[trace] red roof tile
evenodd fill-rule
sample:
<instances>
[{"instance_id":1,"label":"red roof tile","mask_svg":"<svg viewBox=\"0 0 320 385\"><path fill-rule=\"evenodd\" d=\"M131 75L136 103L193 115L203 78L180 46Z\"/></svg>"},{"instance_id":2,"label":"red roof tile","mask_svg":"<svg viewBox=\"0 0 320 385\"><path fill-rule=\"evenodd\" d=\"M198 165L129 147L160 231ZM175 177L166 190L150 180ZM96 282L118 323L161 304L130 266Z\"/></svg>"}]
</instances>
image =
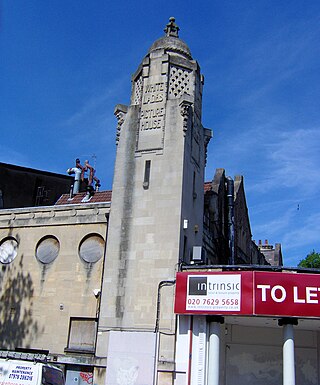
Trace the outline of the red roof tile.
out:
<instances>
[{"instance_id":1,"label":"red roof tile","mask_svg":"<svg viewBox=\"0 0 320 385\"><path fill-rule=\"evenodd\" d=\"M93 195L89 201L85 201L83 202L81 201L85 198L86 194L85 192L79 193L74 195L72 199L71 200L69 194L63 194L55 204L56 205L78 204L95 203L107 203L111 202L112 193L111 189L106 191L101 191L97 192ZM212 182L205 182L204 185L204 191L205 193L212 190Z\"/></svg>"},{"instance_id":2,"label":"red roof tile","mask_svg":"<svg viewBox=\"0 0 320 385\"><path fill-rule=\"evenodd\" d=\"M83 199L85 198L86 194L85 192L75 194L71 200L69 194L63 194L55 204L56 205L78 204L95 203L104 203L111 202L112 190L107 190L109 191L101 191L97 192L92 196L90 200L82 202Z\"/></svg>"},{"instance_id":3,"label":"red roof tile","mask_svg":"<svg viewBox=\"0 0 320 385\"><path fill-rule=\"evenodd\" d=\"M204 185L204 192L206 193L207 191L211 191L212 189L212 182L205 182Z\"/></svg>"}]
</instances>

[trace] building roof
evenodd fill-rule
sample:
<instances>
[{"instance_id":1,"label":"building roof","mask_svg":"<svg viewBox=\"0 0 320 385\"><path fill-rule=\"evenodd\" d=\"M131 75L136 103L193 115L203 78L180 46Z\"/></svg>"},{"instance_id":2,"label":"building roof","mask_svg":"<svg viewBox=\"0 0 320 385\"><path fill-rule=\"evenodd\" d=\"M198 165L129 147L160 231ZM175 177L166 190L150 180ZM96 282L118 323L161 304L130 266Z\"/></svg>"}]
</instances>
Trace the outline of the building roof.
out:
<instances>
[{"instance_id":1,"label":"building roof","mask_svg":"<svg viewBox=\"0 0 320 385\"><path fill-rule=\"evenodd\" d=\"M205 182L204 185L204 193L209 192L207 191L212 191L212 182Z\"/></svg>"},{"instance_id":2,"label":"building roof","mask_svg":"<svg viewBox=\"0 0 320 385\"><path fill-rule=\"evenodd\" d=\"M95 203L110 203L111 201L112 191L110 190L105 190L107 191L103 191L95 192L93 196L89 199L85 199L86 197L86 193L84 192L75 194L71 199L69 194L63 194L55 204L56 205L67 205L74 204Z\"/></svg>"},{"instance_id":3,"label":"building roof","mask_svg":"<svg viewBox=\"0 0 320 385\"><path fill-rule=\"evenodd\" d=\"M70 194L63 194L55 204L56 205L68 205L72 204L95 203L109 203L111 202L112 192L111 190L107 190L105 191L101 191L97 192L92 196L90 200L85 200L86 194L85 192L78 193L74 195L70 200ZM204 185L204 193L205 193L212 190L212 182L205 182Z\"/></svg>"},{"instance_id":4,"label":"building roof","mask_svg":"<svg viewBox=\"0 0 320 385\"><path fill-rule=\"evenodd\" d=\"M43 175L52 177L56 177L62 180L72 181L72 177L71 176L48 171L31 168L17 165L0 162L0 168L4 170L12 170L23 173L31 173L37 175Z\"/></svg>"}]
</instances>

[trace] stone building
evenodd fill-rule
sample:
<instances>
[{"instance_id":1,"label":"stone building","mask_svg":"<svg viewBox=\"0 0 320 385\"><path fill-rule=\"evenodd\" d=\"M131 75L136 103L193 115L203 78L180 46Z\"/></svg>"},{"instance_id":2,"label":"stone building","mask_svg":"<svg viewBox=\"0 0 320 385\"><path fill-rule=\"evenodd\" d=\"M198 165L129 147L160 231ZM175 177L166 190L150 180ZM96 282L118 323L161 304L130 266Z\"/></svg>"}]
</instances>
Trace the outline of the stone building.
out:
<instances>
[{"instance_id":1,"label":"stone building","mask_svg":"<svg viewBox=\"0 0 320 385\"><path fill-rule=\"evenodd\" d=\"M173 311L174 287L173 282L180 263L188 263L194 246L202 246L204 196L203 192L206 149L212 135L211 130L204 128L201 121L201 113L203 78L198 64L192 57L189 48L178 36L178 28L172 18L165 30L165 36L155 41L132 77L132 93L130 106L117 106L115 113L118 118L118 141L113 186L112 208L110 213L106 257L101 296L101 309L98 328L97 356L108 357L107 383L115 383L119 374L139 368L139 373L131 373L132 376L142 376L141 383L152 383L155 376L160 383L171 381L174 373L175 318Z\"/></svg>"},{"instance_id":2,"label":"stone building","mask_svg":"<svg viewBox=\"0 0 320 385\"><path fill-rule=\"evenodd\" d=\"M0 281L0 330L1 350L17 350L47 354L49 350L48 360L64 366L68 384L81 383L81 377L92 378L95 372L96 383L99 383L100 367L105 368L105 364L94 358L100 299L101 283L105 254L105 243L107 231L107 219L110 208L110 193L98 193L93 202L89 205L69 201L69 205L6 209L0 211L0 260L1 264Z\"/></svg>"},{"instance_id":3,"label":"stone building","mask_svg":"<svg viewBox=\"0 0 320 385\"><path fill-rule=\"evenodd\" d=\"M263 253L252 240L252 236L244 188L244 181L242 176L236 176L233 181L230 177L225 177L225 169L217 169L212 182L205 182L203 246L205 253L205 263L208 265L239 265L243 264L260 265L268 264Z\"/></svg>"},{"instance_id":4,"label":"stone building","mask_svg":"<svg viewBox=\"0 0 320 385\"><path fill-rule=\"evenodd\" d=\"M272 244L269 244L268 240L265 240L264 244L260 239L258 243L258 248L265 258L268 263L273 266L282 266L283 264L282 252L281 248L281 244L277 243L273 246Z\"/></svg>"},{"instance_id":5,"label":"stone building","mask_svg":"<svg viewBox=\"0 0 320 385\"><path fill-rule=\"evenodd\" d=\"M112 192L97 192L88 198L86 193L62 196L54 206L5 209L0 211L1 312L0 317L2 349L44 351L49 350L48 360L64 367L68 385L89 383L98 385L147 384L211 384L212 371L218 374L218 384L246 383L245 376L240 377L232 362L243 364L249 356L257 369L259 348L263 353L261 358L266 359L275 351L279 355L279 329L274 326L277 313L265 318L257 318L253 313L239 318L237 313L210 319L202 309L198 314L183 308L186 295L180 279L185 283L189 276L204 276L215 271L228 275L236 274L231 283L238 289L240 282L253 282L251 272L236 273L242 269L251 270L252 266L267 270L272 268L251 239L251 231L242 177L228 178L223 169L218 169L211 182L203 182L207 148L212 135L211 130L203 126L201 112L203 76L187 45L178 36L179 29L172 17L165 29L165 35L153 43L132 78L132 93L129 107L118 103L114 111L118 122L116 136L116 159ZM318 351L319 340L315 323L301 322L308 333L299 332L299 349L309 349L310 367L314 369L314 352ZM226 356L230 344L233 350L228 362L219 361L213 370L214 356ZM218 353L209 357L209 353L216 345L211 341L216 334L221 342ZM253 294L242 300L250 311L249 301ZM264 379L264 385L278 383L274 381ZM237 296L235 312L241 305ZM250 373L251 363L243 365ZM240 345L247 355L241 356ZM278 291L272 293L278 299Z\"/></svg>"}]
</instances>

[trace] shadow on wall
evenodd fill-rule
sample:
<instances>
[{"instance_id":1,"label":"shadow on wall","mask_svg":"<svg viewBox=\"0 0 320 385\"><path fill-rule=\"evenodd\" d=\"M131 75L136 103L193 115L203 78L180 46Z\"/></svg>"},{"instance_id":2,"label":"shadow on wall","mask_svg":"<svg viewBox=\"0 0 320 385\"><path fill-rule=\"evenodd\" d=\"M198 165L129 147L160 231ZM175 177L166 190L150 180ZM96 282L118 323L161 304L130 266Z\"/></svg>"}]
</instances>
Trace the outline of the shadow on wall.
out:
<instances>
[{"instance_id":1,"label":"shadow on wall","mask_svg":"<svg viewBox=\"0 0 320 385\"><path fill-rule=\"evenodd\" d=\"M13 350L17 347L30 348L30 341L34 340L41 331L37 322L33 320L32 312L34 287L29 271L25 273L23 267L23 254L18 264L14 263L0 266L0 343L0 348Z\"/></svg>"}]
</instances>

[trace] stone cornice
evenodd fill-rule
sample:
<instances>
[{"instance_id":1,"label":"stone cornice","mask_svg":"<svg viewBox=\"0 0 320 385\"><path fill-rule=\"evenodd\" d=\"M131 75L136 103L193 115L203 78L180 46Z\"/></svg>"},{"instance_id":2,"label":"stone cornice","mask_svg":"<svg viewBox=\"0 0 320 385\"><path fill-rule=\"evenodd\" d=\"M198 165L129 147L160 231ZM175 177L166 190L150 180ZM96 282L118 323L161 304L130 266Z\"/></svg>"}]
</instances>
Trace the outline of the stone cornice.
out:
<instances>
[{"instance_id":1,"label":"stone cornice","mask_svg":"<svg viewBox=\"0 0 320 385\"><path fill-rule=\"evenodd\" d=\"M0 228L17 227L27 227L52 226L76 224L107 223L107 218L110 211L110 203L98 203L96 204L88 204L52 206L21 208L8 209L0 210Z\"/></svg>"}]
</instances>

